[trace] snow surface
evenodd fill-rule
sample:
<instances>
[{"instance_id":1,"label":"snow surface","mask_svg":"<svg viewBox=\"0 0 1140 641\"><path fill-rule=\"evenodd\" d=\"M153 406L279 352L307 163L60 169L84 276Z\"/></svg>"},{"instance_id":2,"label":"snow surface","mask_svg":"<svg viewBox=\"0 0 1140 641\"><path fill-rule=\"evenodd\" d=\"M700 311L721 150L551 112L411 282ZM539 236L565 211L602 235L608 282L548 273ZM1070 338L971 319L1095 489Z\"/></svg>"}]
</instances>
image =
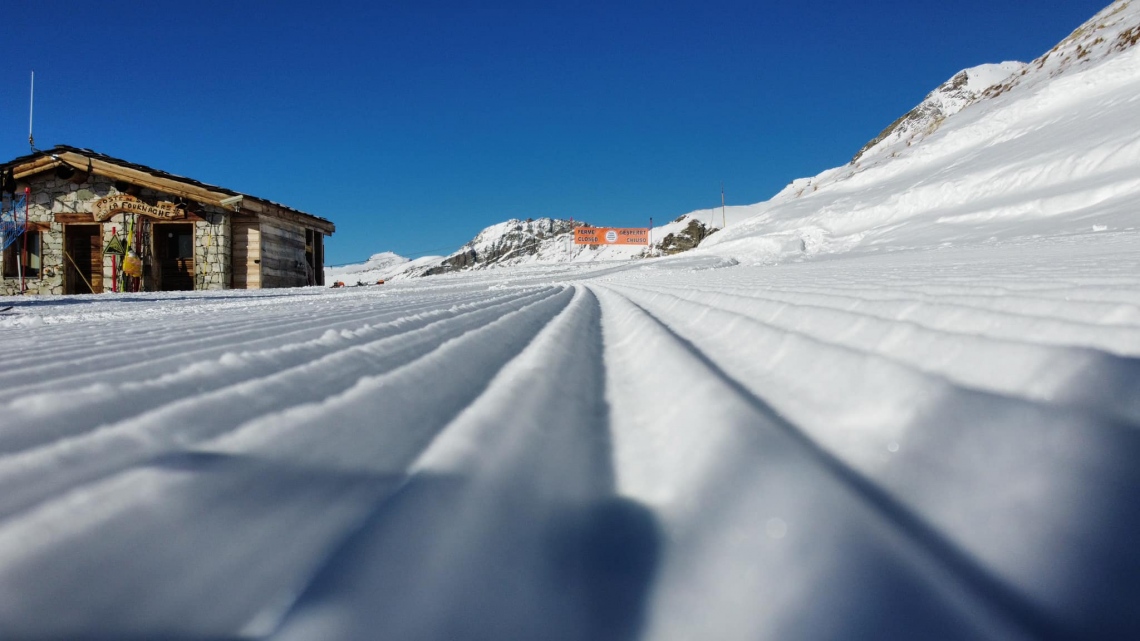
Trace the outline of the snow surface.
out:
<instances>
[{"instance_id":1,"label":"snow surface","mask_svg":"<svg viewBox=\"0 0 1140 641\"><path fill-rule=\"evenodd\" d=\"M660 259L533 263L358 287L0 299L7 365L0 375L0 638L37 639L805 639L1140 639L1140 549L1140 235L1138 215L1140 57L1111 44L1140 21L1135 3L1117 2L1036 66L946 120L937 131L892 157L798 181L768 203L730 210L729 226L692 252ZM403 268L398 257L376 256L373 273Z\"/></svg>"},{"instance_id":2,"label":"snow surface","mask_svg":"<svg viewBox=\"0 0 1140 641\"><path fill-rule=\"evenodd\" d=\"M0 629L13 638L357 639L394 638L692 639L1129 637L1139 631L1129 609L1140 593L1135 497L1140 490L1140 233L1093 233L765 266L686 254L666 260L489 270L364 288L11 299L17 314L0 318L12 349L0 382Z\"/></svg>"}]
</instances>

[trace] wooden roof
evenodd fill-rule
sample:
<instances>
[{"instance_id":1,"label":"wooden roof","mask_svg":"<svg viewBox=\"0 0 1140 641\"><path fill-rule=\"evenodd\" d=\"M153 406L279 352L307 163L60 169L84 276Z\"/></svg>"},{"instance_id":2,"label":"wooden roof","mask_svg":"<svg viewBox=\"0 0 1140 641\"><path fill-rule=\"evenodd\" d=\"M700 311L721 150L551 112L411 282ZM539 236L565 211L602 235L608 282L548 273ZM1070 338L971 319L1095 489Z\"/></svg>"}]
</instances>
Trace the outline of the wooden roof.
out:
<instances>
[{"instance_id":1,"label":"wooden roof","mask_svg":"<svg viewBox=\"0 0 1140 641\"><path fill-rule=\"evenodd\" d=\"M49 150L44 150L14 159L0 166L0 171L10 171L17 180L65 165L79 171L88 171L100 175L233 211L235 207L223 205L221 200L242 195L241 214L263 214L292 221L331 236L336 227L331 221L271 201L119 159L86 149L58 145Z\"/></svg>"}]
</instances>

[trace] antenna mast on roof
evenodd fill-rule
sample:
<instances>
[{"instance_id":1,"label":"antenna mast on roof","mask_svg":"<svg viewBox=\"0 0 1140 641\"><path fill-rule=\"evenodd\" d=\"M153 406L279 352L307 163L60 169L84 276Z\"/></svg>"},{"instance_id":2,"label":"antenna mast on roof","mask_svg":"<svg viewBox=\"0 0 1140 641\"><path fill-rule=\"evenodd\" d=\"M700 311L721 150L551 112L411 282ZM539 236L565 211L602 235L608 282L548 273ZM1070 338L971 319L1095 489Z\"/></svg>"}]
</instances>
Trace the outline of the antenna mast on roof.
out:
<instances>
[{"instance_id":1,"label":"antenna mast on roof","mask_svg":"<svg viewBox=\"0 0 1140 641\"><path fill-rule=\"evenodd\" d=\"M29 136L28 140L30 148L34 153L35 149L34 145L33 128L34 100L34 70L31 71L31 86L29 110Z\"/></svg>"}]
</instances>

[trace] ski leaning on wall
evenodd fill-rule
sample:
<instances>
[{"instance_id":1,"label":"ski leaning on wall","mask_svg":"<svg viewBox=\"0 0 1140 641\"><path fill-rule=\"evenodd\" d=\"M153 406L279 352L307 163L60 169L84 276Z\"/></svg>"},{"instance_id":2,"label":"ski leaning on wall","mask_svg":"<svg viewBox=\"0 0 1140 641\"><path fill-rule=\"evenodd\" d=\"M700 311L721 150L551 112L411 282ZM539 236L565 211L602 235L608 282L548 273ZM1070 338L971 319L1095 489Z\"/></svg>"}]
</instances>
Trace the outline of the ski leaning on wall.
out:
<instances>
[{"instance_id":1,"label":"ski leaning on wall","mask_svg":"<svg viewBox=\"0 0 1140 641\"><path fill-rule=\"evenodd\" d=\"M26 194L18 197L11 193L4 192L0 204L0 249L5 249L15 242L26 229L27 206Z\"/></svg>"}]
</instances>

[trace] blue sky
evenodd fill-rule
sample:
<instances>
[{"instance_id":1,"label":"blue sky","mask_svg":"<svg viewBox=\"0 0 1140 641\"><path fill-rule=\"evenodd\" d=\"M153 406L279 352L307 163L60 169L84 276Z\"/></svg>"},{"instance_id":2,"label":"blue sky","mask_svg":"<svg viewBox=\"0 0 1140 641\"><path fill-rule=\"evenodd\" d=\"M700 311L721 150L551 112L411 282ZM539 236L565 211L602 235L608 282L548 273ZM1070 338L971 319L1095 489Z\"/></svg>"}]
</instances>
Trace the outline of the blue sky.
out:
<instances>
[{"instance_id":1,"label":"blue sky","mask_svg":"<svg viewBox=\"0 0 1140 641\"><path fill-rule=\"evenodd\" d=\"M338 233L327 241L327 263L348 263L388 249L409 256L450 253L487 225L513 217L572 217L599 225L640 226L718 204L722 180L729 205L765 201L791 180L846 163L862 145L958 70L983 63L1035 59L1106 5L1108 0L959 0L955 2L599 2L207 2L81 2L45 1L5 7L0 76L0 156L6 160L27 153L28 71L36 70L36 144L79 146L280 202L335 221Z\"/></svg>"}]
</instances>

